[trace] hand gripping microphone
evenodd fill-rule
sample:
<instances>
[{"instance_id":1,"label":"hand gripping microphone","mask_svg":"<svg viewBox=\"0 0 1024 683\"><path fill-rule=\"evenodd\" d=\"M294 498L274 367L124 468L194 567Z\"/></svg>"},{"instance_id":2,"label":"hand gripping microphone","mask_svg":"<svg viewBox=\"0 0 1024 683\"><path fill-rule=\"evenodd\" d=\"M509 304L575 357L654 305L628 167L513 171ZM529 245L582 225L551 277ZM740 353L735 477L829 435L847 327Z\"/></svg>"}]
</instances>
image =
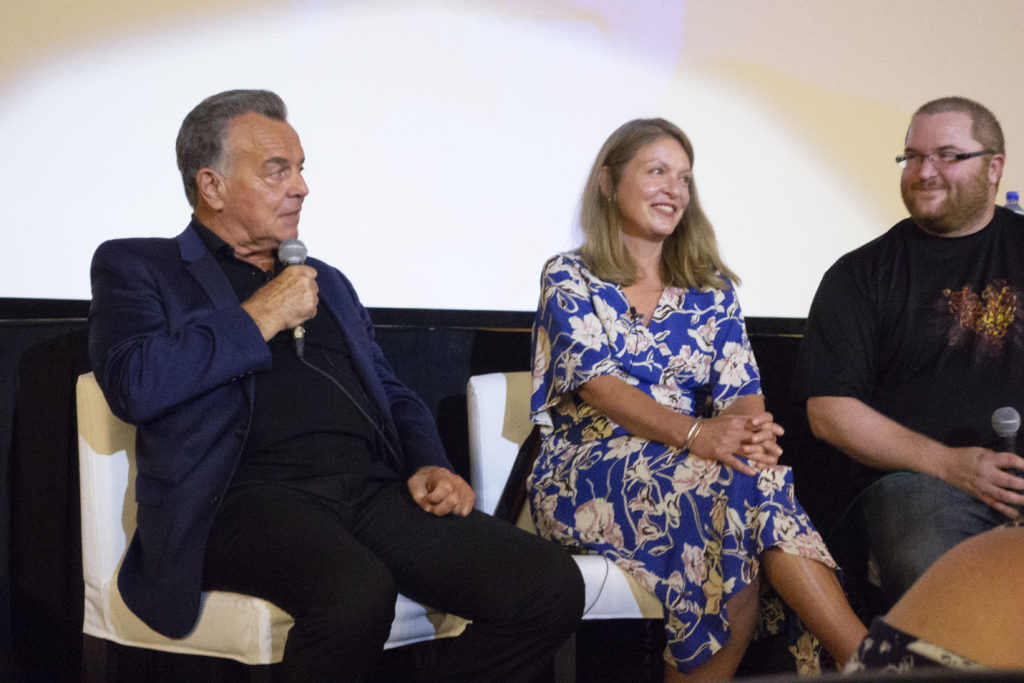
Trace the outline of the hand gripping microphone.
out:
<instances>
[{"instance_id":1,"label":"hand gripping microphone","mask_svg":"<svg viewBox=\"0 0 1024 683\"><path fill-rule=\"evenodd\" d=\"M286 266L304 264L307 257L307 249L303 243L297 239L287 239L282 241L278 249L278 257L280 262ZM295 344L296 355L302 359L304 352L304 328L301 323L294 328L293 333Z\"/></svg>"},{"instance_id":2,"label":"hand gripping microphone","mask_svg":"<svg viewBox=\"0 0 1024 683\"><path fill-rule=\"evenodd\" d=\"M1012 407L1003 407L995 410L991 419L992 426L1000 440L1000 447L1002 451L1008 452L1016 454L1016 436L1021 424L1021 418L1017 410Z\"/></svg>"}]
</instances>

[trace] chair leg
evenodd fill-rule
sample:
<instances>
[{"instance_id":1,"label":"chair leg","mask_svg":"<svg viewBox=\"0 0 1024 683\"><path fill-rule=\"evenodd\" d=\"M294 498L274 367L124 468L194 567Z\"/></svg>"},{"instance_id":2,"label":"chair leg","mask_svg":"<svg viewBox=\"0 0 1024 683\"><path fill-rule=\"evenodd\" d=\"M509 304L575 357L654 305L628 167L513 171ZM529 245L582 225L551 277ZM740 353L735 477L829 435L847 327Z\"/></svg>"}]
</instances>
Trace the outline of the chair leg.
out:
<instances>
[{"instance_id":1,"label":"chair leg","mask_svg":"<svg viewBox=\"0 0 1024 683\"><path fill-rule=\"evenodd\" d=\"M81 679L82 683L111 683L117 680L116 644L107 641L103 639L83 634Z\"/></svg>"},{"instance_id":2,"label":"chair leg","mask_svg":"<svg viewBox=\"0 0 1024 683\"><path fill-rule=\"evenodd\" d=\"M554 658L554 679L555 683L575 683L576 677L576 647L577 639L575 631L556 652Z\"/></svg>"}]
</instances>

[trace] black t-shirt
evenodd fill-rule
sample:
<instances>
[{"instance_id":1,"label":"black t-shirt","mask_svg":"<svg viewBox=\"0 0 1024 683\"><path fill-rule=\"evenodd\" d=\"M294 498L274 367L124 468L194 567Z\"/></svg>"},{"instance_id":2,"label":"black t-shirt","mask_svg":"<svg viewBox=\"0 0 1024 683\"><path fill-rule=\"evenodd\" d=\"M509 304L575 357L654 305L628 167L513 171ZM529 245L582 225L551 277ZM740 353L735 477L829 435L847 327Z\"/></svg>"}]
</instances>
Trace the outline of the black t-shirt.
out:
<instances>
[{"instance_id":1,"label":"black t-shirt","mask_svg":"<svg viewBox=\"0 0 1024 683\"><path fill-rule=\"evenodd\" d=\"M844 396L857 398L895 421L950 446L998 445L990 422L993 411L1006 405L1024 411L1024 218L999 207L989 225L974 234L956 238L935 237L919 229L910 218L899 223L887 233L839 259L826 273L813 300L793 388L799 401L812 396Z\"/></svg>"}]
</instances>

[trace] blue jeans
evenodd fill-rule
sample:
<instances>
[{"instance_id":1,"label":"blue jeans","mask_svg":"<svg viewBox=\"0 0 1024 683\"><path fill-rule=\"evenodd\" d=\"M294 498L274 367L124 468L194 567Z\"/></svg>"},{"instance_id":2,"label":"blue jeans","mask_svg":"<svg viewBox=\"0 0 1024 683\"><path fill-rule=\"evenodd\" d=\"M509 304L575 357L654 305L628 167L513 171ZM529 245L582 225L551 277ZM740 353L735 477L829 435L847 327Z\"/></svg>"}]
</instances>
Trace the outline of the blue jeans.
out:
<instances>
[{"instance_id":1,"label":"blue jeans","mask_svg":"<svg viewBox=\"0 0 1024 683\"><path fill-rule=\"evenodd\" d=\"M869 547L879 566L883 593L890 606L894 604L913 583L945 552L962 541L1009 521L1005 516L963 491L929 475L910 472L894 472L875 482L863 492L861 500Z\"/></svg>"}]
</instances>

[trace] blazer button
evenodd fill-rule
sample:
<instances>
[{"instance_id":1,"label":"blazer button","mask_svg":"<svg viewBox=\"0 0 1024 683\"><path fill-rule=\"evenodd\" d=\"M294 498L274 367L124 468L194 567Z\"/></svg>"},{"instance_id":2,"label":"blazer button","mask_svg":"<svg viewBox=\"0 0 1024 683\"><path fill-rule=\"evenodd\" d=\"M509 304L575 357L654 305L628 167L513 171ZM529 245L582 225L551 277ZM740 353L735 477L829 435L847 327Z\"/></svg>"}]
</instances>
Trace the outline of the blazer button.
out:
<instances>
[{"instance_id":1,"label":"blazer button","mask_svg":"<svg viewBox=\"0 0 1024 683\"><path fill-rule=\"evenodd\" d=\"M216 507L219 503L220 499L220 495L213 495L210 500L210 507Z\"/></svg>"}]
</instances>

